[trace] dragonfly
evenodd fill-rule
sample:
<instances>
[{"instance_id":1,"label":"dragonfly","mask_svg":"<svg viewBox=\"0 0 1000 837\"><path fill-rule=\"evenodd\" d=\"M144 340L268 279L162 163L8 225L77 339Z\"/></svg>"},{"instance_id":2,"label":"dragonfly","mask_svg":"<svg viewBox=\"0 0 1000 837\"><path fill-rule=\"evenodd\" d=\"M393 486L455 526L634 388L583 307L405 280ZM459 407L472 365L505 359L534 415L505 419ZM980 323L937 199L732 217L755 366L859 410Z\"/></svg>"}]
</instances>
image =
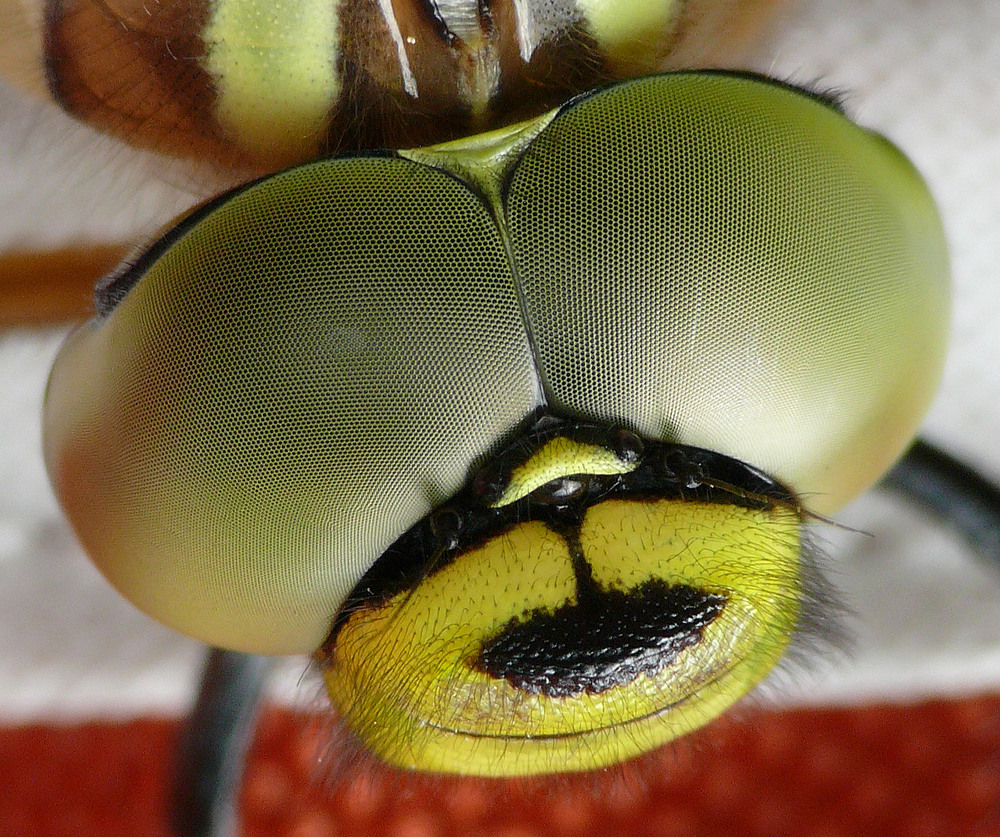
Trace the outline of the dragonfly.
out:
<instances>
[{"instance_id":1,"label":"dragonfly","mask_svg":"<svg viewBox=\"0 0 1000 837\"><path fill-rule=\"evenodd\" d=\"M525 255L551 247L552 242L524 243L520 239L524 232L514 232L511 198L523 190L525 206L545 204L545 189L522 184L523 168L537 154L541 166L549 165L563 172L577 161L567 156L560 164L546 159L543 149L563 147L553 137L567 124L570 139L564 142L618 149L638 147L647 162L663 144L649 137L660 137L679 116L654 125L646 137L601 135L594 126L608 120L605 112L624 113L639 119L645 114L648 104L620 104L634 95L645 101L690 97L696 113L713 90L738 90L745 107L747 98L766 111L773 99L785 103L784 120L795 123L828 120L861 146L869 146L850 162L868 159L871 154L878 162L875 168L899 167L893 170L893 186L908 190L903 203L917 203L920 208L913 228L884 246L895 255L906 245L921 244L920 257L905 272L921 272L917 293L899 293L877 310L879 320L906 323L913 332L902 327L892 337L911 346L915 334L921 334L921 350L928 353L905 358L909 365L898 366L899 347L885 351L885 380L906 380L906 398L913 402L901 411L908 415L890 433L864 452L848 458L843 473L828 483L810 474L813 471L829 471L832 454L826 448L815 464L804 466L802 449L788 456L798 462L781 461L781 456L763 451L767 446L758 440L728 448L735 456L717 449L732 444L726 441L724 428L714 427L700 434L664 428L668 425L663 408L659 419L641 418L637 407L605 406L603 399L624 387L621 382L597 381L596 388L575 401L551 382L558 376L553 365L539 379L519 385L535 395L516 410L522 419L514 421L509 414L498 423L500 428L488 430L477 448L463 453L455 476L435 476L427 508L405 526L397 521L391 536L383 534L376 550L380 554L355 560L348 581L336 581L343 590L333 608L326 603L326 614L319 627L291 624L287 618L260 621L239 637L228 628L213 634L214 626L207 626L195 615L193 623L179 624L184 618L167 613L153 600L158 583L140 578L115 552L117 544L108 545L82 522L94 516L86 505L88 497L104 500L115 493L96 493L89 484L72 496L67 488L81 473L102 473L105 465L74 459L84 437L79 435L96 425L82 405L99 403L99 416L108 402L112 410L129 403L129 377L114 384L99 380L98 388L123 386L108 401L79 393L79 387L70 382L78 379L80 369L92 368L96 353L102 352L100 335L94 341L86 331L74 338L55 369L47 423L49 469L79 532L95 554L109 557L102 569L133 599L168 622L217 644L261 653L313 650L327 673L326 679L333 697L355 732L361 732L367 722L374 729L392 728L391 740L376 740L369 735L369 744L382 757L403 767L418 767L435 771L466 771L483 773L553 772L555 763L565 764L568 752L580 761L570 763L570 769L594 768L635 754L613 743L579 745L575 740L568 750L558 748L577 733L571 725L578 719L570 712L568 732L536 728L522 730L512 718L530 714L532 700L542 701L541 715L551 714L553 706L566 701L567 697L595 702L595 695L615 693L610 702L590 710L605 716L619 699L616 689L627 692L636 676L622 683L625 671L646 666L640 677L679 671L696 683L701 677L698 670L711 671L720 666L730 666L726 657L682 664L689 668L676 668L686 651L654 656L649 648L632 648L627 656L619 656L608 663L601 658L609 649L580 647L560 648L578 661L569 672L551 673L551 661L524 657L533 636L549 636L548 645L556 645L555 634L576 633L579 636L585 629L573 627L579 617L569 611L576 606L600 621L628 609L622 603L629 598L642 612L642 595L650 593L651 609L676 621L689 614L698 627L688 632L668 632L681 645L710 654L738 634L740 621L758 626L765 633L747 638L748 647L766 652L763 656L739 649L731 654L734 661L747 661L752 674L738 676L719 690L720 697L709 695L707 705L724 707L749 690L773 665L794 635L796 625L803 625L807 619L802 614L824 597L813 576L813 567L803 563L799 532L804 521L833 511L877 477L905 447L933 390L943 351L944 325L941 315L946 310L946 271L939 225L930 202L915 173L885 141L855 127L839 112L835 102L810 92L748 76L696 73L664 76L654 82L638 81L603 89L524 121L526 113L520 107L508 107L501 98L480 95L490 89L490 73L483 69L483 55L472 59L455 45L470 42L473 24L449 7L444 12L436 6L441 19L432 21L440 38L443 29L454 38L449 55L459 54L461 71L450 71L465 97L457 113L432 113L427 108L437 102L433 92L421 103L422 76L404 71L420 63L407 52L407 47L422 44L422 37L407 35L400 26L400 20L381 12L389 37L382 42L397 46L396 63L391 65L397 74L396 104L365 108L348 98L351 104L343 109L348 117L361 113L389 127L385 135L361 120L349 119L351 126L339 125L342 113L329 105L329 94L321 114L301 117L305 121L297 122L295 117L280 120L282 127L277 133L267 133L260 130L268 122L257 113L258 122L252 120L262 97L257 92L240 100L241 93L215 91L215 98L227 105L220 115L213 116L212 129L202 125L175 135L147 117L138 121L153 131L135 140L158 149L194 154L237 180L258 176L279 167L357 145L360 148L397 147L412 138L417 144L432 140L446 140L431 147L401 154L401 171L407 184L430 172L446 172L450 184L454 178L465 182L462 193L476 196L487 217L505 219L501 228L509 252L519 253L518 274L527 274ZM468 604L455 621L420 622L420 617L438 606L420 601L434 583L442 584L441 601L455 595L454 582L447 581L453 568L461 567L469 555L474 568L478 560L493 574L517 538L525 539L522 552L541 565L540 555L569 550L544 570L557 580L560 572L570 574L562 582L547 582L557 586L554 600L530 600L520 611L497 615L483 632L489 637L488 643L478 638L480 650L473 665L468 664L470 653L465 645L449 664L452 673L465 664L467 672L446 684L445 691L461 698L453 708L454 714L441 724L430 718L435 729L443 729L448 743L420 745L416 728L400 733L398 719L378 715L380 705L398 705L419 698L420 694L431 694L431 708L447 700L431 690L439 687L420 678L437 664L423 656L423 650L410 650L415 667L406 677L415 696L401 697L385 676L401 663L393 655L403 646L403 635L416 637L418 644L431 644L448 631L467 634L472 625L472 614L488 610L485 604ZM360 173L363 167L388 157L361 152L332 161L292 168L290 172L239 186L180 221L165 239L104 280L98 292L99 314L108 333L117 328L131 329L127 313L146 290L153 295L146 305L159 305L157 285L145 277L156 274L171 298L177 296L173 284L175 269L166 262L170 258L184 259L184 247L193 247L186 260L208 251L199 239L213 240L213 225L240 227L252 221L244 202L273 199L283 208L283 214L302 201L294 178L316 173L321 185L327 177L339 177L344 193L366 191L368 182ZM708 529L711 538L743 518L743 535L732 533L737 542L748 540L748 532L763 527L775 535L765 546L755 546L735 560L767 570L758 581L750 580L750 571L734 579L721 564L716 570L707 567L708 556L719 554L717 548L693 547L690 535L684 535L686 555L694 549L697 571L672 566L669 576L637 570L640 583L626 584L593 578L596 564L585 556L583 524L600 530L622 526L624 508L631 509L641 496L645 514L652 498L667 503L666 496L659 496L664 479L670 484L670 503L678 501L698 510L699 517L674 530L687 533L689 527ZM630 41L629 57L623 58L613 50L600 62L599 72L581 76L584 90L605 83L618 75L643 75L668 63L662 45L668 38L650 38L649 32L662 32L670 17L664 12ZM698 689L657 691L655 707L643 711L660 719L662 706L681 706L676 725L654 724L661 732L631 736L645 750L695 725L682 709ZM504 759L482 743L492 735L479 729L466 729L464 737L476 740L457 765L446 760L452 757L455 719L478 714L499 716ZM206 390L185 390L183 399L200 403L246 402L262 395L262 390L227 392L238 378L238 369L226 364L225 371L194 370L194 377L202 380L214 373L222 383L210 385ZM324 350L346 359L361 352L373 338L369 330L352 328L356 313L322 329ZM383 448L377 453L381 432L348 446L346 468L379 470L379 460L398 458L399 449ZM72 101L69 82L51 82L70 110L89 118L106 130L136 136L130 125L117 123L122 109L116 108L112 114L97 111L89 116L79 99ZM542 344L536 333L543 328L545 304L513 298L509 303L516 313L519 304L536 309L535 317L527 315L529 337L525 339L525 353L538 353ZM214 309L217 321L232 312L232 294L240 301L239 310L252 310L259 300L241 296L239 290L253 284L249 273L234 271L236 287L223 288L230 301ZM349 503L353 507L370 507L374 503L386 499L390 510L392 497L386 498L387 484L393 487L388 493L400 492L399 474L379 475L379 486ZM126 410L113 422L105 414L100 423L135 428L136 436L163 435L164 428ZM725 359L727 370L761 363L758 346L744 343ZM743 606L762 609L775 584L788 589L775 596L775 612L758 619L734 617L729 614ZM457 139L470 131L493 126L491 108L520 121L475 140ZM455 199L443 191L409 211L408 218L434 216L431 205L446 205ZM197 458L212 460L211 438L216 438L219 425L208 425L193 445L199 451ZM544 109L574 94L564 87L547 85L535 107ZM267 589L271 602L297 595L309 585L303 578L294 579L293 588L280 593L275 588ZM732 326L741 335L752 333L762 317L762 308ZM684 319L690 334L700 334L692 325L701 316L718 316L719 311L700 311L701 302ZM842 370L822 365L803 375L804 379L836 377ZM681 427L698 426L710 409L700 404L700 418L671 417ZM533 55L541 48L523 37L518 41L518 56ZM119 500L123 522L138 494L124 493ZM883 392L882 410L899 408L899 394ZM600 171L600 156L592 153L580 165L585 171ZM402 117L399 103L414 99L422 110ZM153 366L141 361L131 378L147 380ZM594 228L568 235L566 241L599 238ZM873 426L885 426L884 415L878 415L856 432L863 437ZM541 750L526 744L522 758L510 741L542 741ZM221 466L231 472L259 460L224 461ZM656 44L649 56L635 57L634 44ZM589 350L584 335L573 343L572 355L580 355ZM742 585L760 585L757 592L746 595L742 604L736 592ZM361 670L355 661L377 659L373 676ZM196 56L171 47L170 54L182 64ZM600 183L611 183L618 175L617 167L603 170ZM232 252L239 247L239 240L224 239L219 252ZM522 223L518 231L553 223L551 218ZM558 356L561 341L568 339L557 327L554 348L545 351ZM426 124L444 125L443 135L425 136ZM206 531L191 527L212 546L206 551L216 553L218 546ZM541 78L564 78L551 64L546 64ZM253 551L268 553L261 546L268 523L253 541ZM712 112L712 125L725 123L726 108ZM888 277L900 268L888 265L888 256L877 264ZM224 353L208 353L210 366L227 362ZM600 321L585 321L581 327L592 338ZM638 295L628 310L642 310L649 299ZM482 554L483 546L499 538L499 552ZM483 683L502 683L503 694L490 694ZM863 311L876 304L871 298L853 298ZM191 506L180 509L180 521L197 516ZM191 588L206 589L206 578L200 576L190 581ZM266 426L272 429L288 416L270 415ZM506 367L493 361L483 362L492 375ZM582 183L574 180L568 200L576 200ZM227 77L210 61L224 61L220 56L208 60L217 79ZM698 704L694 713L702 718L716 712ZM718 150L689 162L688 171L697 162L715 158ZM855 335L856 345L870 342L871 332ZM301 519L301 507L279 525L287 529L292 518ZM477 341L511 340L510 335L479 337ZM355 531L371 528L372 519L354 523ZM745 125L749 121L746 108L741 107L737 123ZM168 463L157 459L140 459L144 468L148 463L166 467ZM772 122L763 119L764 133L783 120L772 117ZM291 147L289 141L308 137L307 147ZM611 333L597 339L598 346L613 344ZM815 425L814 413L798 418L802 424ZM692 218L692 227L711 207L702 207ZM439 426L440 415L428 415L423 422ZM169 13L159 21L165 28L176 21ZM600 248L589 250L586 261L593 264ZM589 33L594 42L601 43L599 26ZM411 124L421 124L417 135L404 133ZM251 323L241 322L235 331L245 335ZM458 389L443 400L453 404L460 397ZM647 531L663 534L663 519ZM376 694L380 698L367 704L359 695ZM622 557L614 552L610 566L621 566ZM549 183L555 175L539 173L540 183ZM648 242L656 227L644 230L641 239ZM597 510L610 508L615 512L605 520ZM694 388L707 389L698 371ZM510 569L513 580L524 575L524 569ZM188 317L183 306L169 316ZM374 461L358 455L376 449ZM139 526L134 537L142 538L150 533ZM407 385L419 376L412 370L407 373ZM161 496L148 501L153 504L172 501ZM859 386L857 377L849 379L847 389ZM379 108L388 108L395 118L387 119ZM867 182L856 191L866 193L873 187ZM88 24L81 29L90 38L94 30ZM425 464L410 466L414 471L427 471ZM205 116L202 106L195 107L194 116ZM568 52L571 56L581 52L577 43ZM504 54L501 45L483 47ZM647 616L635 616L649 630ZM419 555L420 559L407 565L407 556ZM799 402L791 397L789 407L794 412ZM213 497L203 504L211 508L219 498ZM432 459L445 462L447 456L441 452ZM480 689L473 703L468 690ZM178 353L188 358L194 345ZM826 355L838 355L837 349L828 346ZM628 182L640 180L633 168ZM307 437L312 452L318 439ZM692 84L700 93L682 92ZM859 210L851 206L844 210L848 216ZM770 307L774 299L762 300L762 307ZM593 71L593 43L588 43ZM890 191L881 180L874 187ZM631 530L642 526L629 518ZM288 638L280 636L280 630L289 628ZM348 207L348 214L357 214L358 207ZM302 489L301 472L294 485ZM127 475L124 482L134 485L133 476ZM467 386L467 370L459 380ZM72 22L65 24L72 40ZM71 63L50 57L50 63ZM325 89L341 92L335 83ZM399 34L390 25L389 18L395 21ZM787 556L781 560L772 560L774 554ZM442 400L438 391L429 400ZM481 413L488 408L482 403L476 412ZM540 46L547 43L537 31ZM495 393L489 395L489 403L498 399ZM173 459L176 451L168 451L167 459ZM210 613L218 605L201 608ZM262 513L254 506L252 518ZM215 22L221 32L227 24ZM153 349L153 355L162 358L162 352ZM173 29L167 40L174 45ZM698 580L696 585L676 582ZM789 334L777 342L790 342ZM565 372L569 380L578 372ZM392 513L377 511L378 518ZM737 147L739 154L747 152L745 147ZM285 615L295 606L285 605ZM163 30L154 34L163 41ZM820 139L829 139L829 134L820 133ZM878 414L878 408L866 407L869 411ZM356 415L347 424L356 426ZM476 516L485 508L486 518ZM416 613L418 622L407 621ZM345 554L343 545L334 552ZM462 435L473 431L461 427ZM813 498L808 506L802 498ZM483 714L481 705L491 708ZM513 97L519 104L524 96ZM694 596L693 603L683 597Z\"/></svg>"}]
</instances>

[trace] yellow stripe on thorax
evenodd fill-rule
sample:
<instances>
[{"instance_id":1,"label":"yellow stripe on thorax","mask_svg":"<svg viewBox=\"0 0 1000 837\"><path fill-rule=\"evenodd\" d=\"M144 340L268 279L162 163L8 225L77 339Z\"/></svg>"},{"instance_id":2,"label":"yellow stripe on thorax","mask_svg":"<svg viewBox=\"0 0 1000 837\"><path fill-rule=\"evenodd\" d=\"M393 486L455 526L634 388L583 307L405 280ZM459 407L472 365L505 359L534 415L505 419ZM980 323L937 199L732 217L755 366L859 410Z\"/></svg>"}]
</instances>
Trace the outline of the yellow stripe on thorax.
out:
<instances>
[{"instance_id":1,"label":"yellow stripe on thorax","mask_svg":"<svg viewBox=\"0 0 1000 837\"><path fill-rule=\"evenodd\" d=\"M648 72L654 70L670 41L669 36L676 22L681 6L680 0L577 0L577 4L587 24L587 28L599 44L611 66L624 72Z\"/></svg>"},{"instance_id":2,"label":"yellow stripe on thorax","mask_svg":"<svg viewBox=\"0 0 1000 837\"><path fill-rule=\"evenodd\" d=\"M301 148L313 137L316 150L322 147L332 104L338 99L341 83L336 67L339 42L337 4L328 0L272 0L214 0L210 20L203 37L206 45L205 68L215 79L217 93L216 118L237 143L253 154L287 156L290 162L301 157Z\"/></svg>"}]
</instances>

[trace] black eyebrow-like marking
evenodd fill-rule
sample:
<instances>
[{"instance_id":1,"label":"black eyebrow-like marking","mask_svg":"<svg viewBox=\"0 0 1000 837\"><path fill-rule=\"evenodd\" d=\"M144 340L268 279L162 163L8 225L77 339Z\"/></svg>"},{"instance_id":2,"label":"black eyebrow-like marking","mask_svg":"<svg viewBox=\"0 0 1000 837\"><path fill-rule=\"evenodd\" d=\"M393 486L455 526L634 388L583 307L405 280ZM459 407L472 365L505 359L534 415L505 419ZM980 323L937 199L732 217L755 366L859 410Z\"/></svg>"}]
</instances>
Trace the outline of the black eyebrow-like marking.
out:
<instances>
[{"instance_id":1,"label":"black eyebrow-like marking","mask_svg":"<svg viewBox=\"0 0 1000 837\"><path fill-rule=\"evenodd\" d=\"M551 610L538 609L521 617L512 618L497 634L483 642L471 666L492 678L506 680L516 689L527 694L558 698L574 698L586 693L596 695L634 683L640 676L655 677L675 663L682 652L701 643L705 630L720 616L729 601L727 595L655 579L629 590L603 589Z\"/></svg>"}]
</instances>

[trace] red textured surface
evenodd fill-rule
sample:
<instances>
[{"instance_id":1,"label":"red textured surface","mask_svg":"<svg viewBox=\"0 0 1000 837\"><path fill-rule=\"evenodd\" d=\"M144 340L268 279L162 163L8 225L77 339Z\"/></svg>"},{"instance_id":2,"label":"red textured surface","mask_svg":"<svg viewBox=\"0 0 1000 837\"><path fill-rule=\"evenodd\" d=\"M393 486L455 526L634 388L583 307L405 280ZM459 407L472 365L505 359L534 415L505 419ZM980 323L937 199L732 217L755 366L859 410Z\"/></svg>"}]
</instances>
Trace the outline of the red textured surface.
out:
<instances>
[{"instance_id":1,"label":"red textured surface","mask_svg":"<svg viewBox=\"0 0 1000 837\"><path fill-rule=\"evenodd\" d=\"M956 701L940 701L906 707L748 713L741 722L724 721L682 745L649 757L626 771L552 784L415 779L381 771L356 776L325 789L318 761L318 725L291 713L270 709L262 719L243 793L244 834L258 837L349 837L353 835L432 837L454 834L510 837L595 835L749 835L810 837L1000 835L1000 695ZM171 748L178 730L175 722L145 720L119 725L99 724L71 727L34 726L0 729L0 835L4 837L168 837L165 816Z\"/></svg>"}]
</instances>

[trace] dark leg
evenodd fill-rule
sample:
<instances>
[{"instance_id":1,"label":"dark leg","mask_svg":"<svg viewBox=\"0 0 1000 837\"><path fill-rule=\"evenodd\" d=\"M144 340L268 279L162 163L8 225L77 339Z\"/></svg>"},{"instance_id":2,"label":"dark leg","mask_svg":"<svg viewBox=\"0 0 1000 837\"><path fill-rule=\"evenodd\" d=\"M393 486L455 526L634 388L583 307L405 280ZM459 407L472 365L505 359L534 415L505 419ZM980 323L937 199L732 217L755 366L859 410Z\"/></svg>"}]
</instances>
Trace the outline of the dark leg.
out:
<instances>
[{"instance_id":1,"label":"dark leg","mask_svg":"<svg viewBox=\"0 0 1000 837\"><path fill-rule=\"evenodd\" d=\"M232 837L237 831L236 800L242 776L246 754L253 736L260 701L273 659L211 648L207 656L196 705L182 732L177 757L172 823L178 837Z\"/></svg>"},{"instance_id":2,"label":"dark leg","mask_svg":"<svg viewBox=\"0 0 1000 837\"><path fill-rule=\"evenodd\" d=\"M904 457L884 479L883 485L952 526L978 554L1000 565L1000 488L968 466L919 438Z\"/></svg>"}]
</instances>

